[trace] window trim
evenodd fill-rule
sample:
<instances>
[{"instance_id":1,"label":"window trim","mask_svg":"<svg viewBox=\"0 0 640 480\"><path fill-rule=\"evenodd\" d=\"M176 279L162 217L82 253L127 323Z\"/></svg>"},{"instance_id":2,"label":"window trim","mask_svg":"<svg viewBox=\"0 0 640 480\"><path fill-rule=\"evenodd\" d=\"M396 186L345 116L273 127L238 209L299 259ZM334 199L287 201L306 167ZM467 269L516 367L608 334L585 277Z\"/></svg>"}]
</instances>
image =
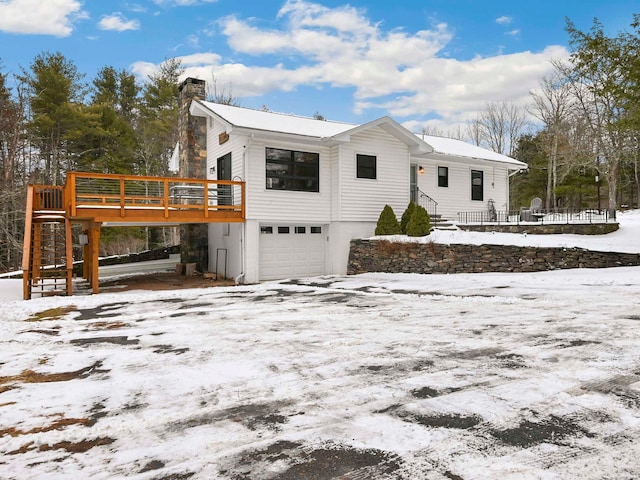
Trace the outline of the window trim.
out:
<instances>
[{"instance_id":1,"label":"window trim","mask_svg":"<svg viewBox=\"0 0 640 480\"><path fill-rule=\"evenodd\" d=\"M362 179L377 180L377 155L366 154L356 153L356 179ZM361 165L360 162L363 161L372 161L374 165Z\"/></svg>"},{"instance_id":2,"label":"window trim","mask_svg":"<svg viewBox=\"0 0 640 480\"><path fill-rule=\"evenodd\" d=\"M315 193L320 193L320 153L297 150L291 150L286 148L270 147L265 147L265 190L282 191L308 192ZM296 154L308 155L314 157L310 162L304 161L306 167L314 171L312 175L296 175L296 166L302 163L296 161ZM269 160L269 151L289 152L289 158L286 160ZM269 165L281 165L286 166L286 173L277 174L269 171ZM301 181L306 181L311 182L311 187L303 188L296 188L296 184ZM272 184L274 179L276 179L282 182L283 188L274 188Z\"/></svg>"},{"instance_id":3,"label":"window trim","mask_svg":"<svg viewBox=\"0 0 640 480\"><path fill-rule=\"evenodd\" d=\"M444 188L448 188L449 187L448 183L449 177L449 167L445 166L438 166L437 169L437 177L438 187ZM441 175L441 169L444 171L445 175Z\"/></svg>"}]
</instances>

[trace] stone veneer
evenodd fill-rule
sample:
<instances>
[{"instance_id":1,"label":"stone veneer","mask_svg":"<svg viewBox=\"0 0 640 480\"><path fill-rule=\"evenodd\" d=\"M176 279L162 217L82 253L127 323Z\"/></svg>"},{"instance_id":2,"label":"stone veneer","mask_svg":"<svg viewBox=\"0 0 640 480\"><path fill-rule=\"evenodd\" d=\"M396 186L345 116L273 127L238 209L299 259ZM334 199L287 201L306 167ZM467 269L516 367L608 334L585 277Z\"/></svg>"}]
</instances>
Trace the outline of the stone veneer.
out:
<instances>
[{"instance_id":1,"label":"stone veneer","mask_svg":"<svg viewBox=\"0 0 640 480\"><path fill-rule=\"evenodd\" d=\"M496 245L449 245L433 243L401 243L382 240L352 240L350 250L348 265L348 274L356 274L370 272L433 274L495 272L529 272L575 268L601 268L621 266L640 266L640 254L592 251L579 248L543 248Z\"/></svg>"},{"instance_id":2,"label":"stone veneer","mask_svg":"<svg viewBox=\"0 0 640 480\"><path fill-rule=\"evenodd\" d=\"M190 115L189 110L192 100L206 100L206 85L204 80L188 78L179 87L179 107L180 111L179 122L179 176L183 178L190 178L207 179L207 169L206 133L207 128L206 118L198 117ZM181 241L181 263L196 263L197 271L204 272L208 271L208 223L181 225L180 233Z\"/></svg>"}]
</instances>

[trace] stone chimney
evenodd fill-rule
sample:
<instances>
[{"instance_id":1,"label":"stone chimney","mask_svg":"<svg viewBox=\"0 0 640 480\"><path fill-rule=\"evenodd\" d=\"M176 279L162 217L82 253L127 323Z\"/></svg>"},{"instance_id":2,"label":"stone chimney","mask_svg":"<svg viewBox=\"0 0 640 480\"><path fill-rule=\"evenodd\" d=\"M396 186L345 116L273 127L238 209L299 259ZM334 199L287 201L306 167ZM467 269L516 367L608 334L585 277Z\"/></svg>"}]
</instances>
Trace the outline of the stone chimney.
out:
<instances>
[{"instance_id":1,"label":"stone chimney","mask_svg":"<svg viewBox=\"0 0 640 480\"><path fill-rule=\"evenodd\" d=\"M186 78L179 87L179 106L180 110L179 125L179 176L187 178L206 178L206 118L191 116L189 110L192 100L199 100L204 101L206 97L205 81L193 78Z\"/></svg>"},{"instance_id":2,"label":"stone chimney","mask_svg":"<svg viewBox=\"0 0 640 480\"><path fill-rule=\"evenodd\" d=\"M207 119L190 115L189 110L192 100L206 100L206 85L204 80L192 78L186 78L179 87L179 177L190 178L207 179L207 154L206 150L207 140L206 132L207 128ZM181 226L180 234L181 238L181 263L196 263L196 269L201 272L206 272L208 268L208 224L186 224Z\"/></svg>"}]
</instances>

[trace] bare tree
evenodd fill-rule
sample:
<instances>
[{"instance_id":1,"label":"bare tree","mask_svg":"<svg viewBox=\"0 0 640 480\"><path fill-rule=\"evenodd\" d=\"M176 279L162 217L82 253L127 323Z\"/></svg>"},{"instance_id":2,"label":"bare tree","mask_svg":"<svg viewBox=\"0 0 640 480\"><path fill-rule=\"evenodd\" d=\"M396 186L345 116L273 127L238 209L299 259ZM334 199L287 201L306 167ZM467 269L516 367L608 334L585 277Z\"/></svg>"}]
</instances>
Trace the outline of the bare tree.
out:
<instances>
[{"instance_id":1,"label":"bare tree","mask_svg":"<svg viewBox=\"0 0 640 480\"><path fill-rule=\"evenodd\" d=\"M517 140L524 131L527 124L527 118L526 111L521 107L512 102L489 102L484 112L481 112L474 127L475 132L477 136L481 140L479 144L484 144L493 151L507 155L512 155L517 145Z\"/></svg>"},{"instance_id":2,"label":"bare tree","mask_svg":"<svg viewBox=\"0 0 640 480\"><path fill-rule=\"evenodd\" d=\"M227 87L219 87L216 76L212 72L212 81L206 85L207 92L206 96L208 101L220 104L234 106L240 106L240 102L238 98L233 95L231 82Z\"/></svg>"},{"instance_id":3,"label":"bare tree","mask_svg":"<svg viewBox=\"0 0 640 480\"><path fill-rule=\"evenodd\" d=\"M24 228L24 217L26 185L28 178L25 161L26 147L25 124L25 108L26 102L22 94L13 95L6 86L6 75L0 73L0 272L19 269L22 253L22 239Z\"/></svg>"},{"instance_id":4,"label":"bare tree","mask_svg":"<svg viewBox=\"0 0 640 480\"><path fill-rule=\"evenodd\" d=\"M559 145L562 137L566 132L574 106L574 99L570 87L566 81L566 77L556 70L552 75L542 78L540 82L540 88L531 92L533 99L533 105L528 111L544 124L544 133L541 137L545 140L544 145L547 155L547 188L544 208L548 209L556 205L556 190L558 183L558 167Z\"/></svg>"}]
</instances>

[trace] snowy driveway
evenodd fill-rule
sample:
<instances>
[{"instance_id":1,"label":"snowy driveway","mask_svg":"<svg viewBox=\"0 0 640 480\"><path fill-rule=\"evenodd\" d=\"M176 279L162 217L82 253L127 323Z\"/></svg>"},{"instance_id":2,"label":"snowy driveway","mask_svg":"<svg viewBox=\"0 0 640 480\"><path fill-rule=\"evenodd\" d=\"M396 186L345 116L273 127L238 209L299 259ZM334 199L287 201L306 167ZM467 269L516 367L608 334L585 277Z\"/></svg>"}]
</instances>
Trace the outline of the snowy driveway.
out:
<instances>
[{"instance_id":1,"label":"snowy driveway","mask_svg":"<svg viewBox=\"0 0 640 480\"><path fill-rule=\"evenodd\" d=\"M0 478L31 479L333 479L625 479L640 478L640 267L599 270L577 270L528 274L486 274L439 276L372 274L353 277L334 277L240 287L156 292L128 292L4 303L0 308Z\"/></svg>"}]
</instances>

